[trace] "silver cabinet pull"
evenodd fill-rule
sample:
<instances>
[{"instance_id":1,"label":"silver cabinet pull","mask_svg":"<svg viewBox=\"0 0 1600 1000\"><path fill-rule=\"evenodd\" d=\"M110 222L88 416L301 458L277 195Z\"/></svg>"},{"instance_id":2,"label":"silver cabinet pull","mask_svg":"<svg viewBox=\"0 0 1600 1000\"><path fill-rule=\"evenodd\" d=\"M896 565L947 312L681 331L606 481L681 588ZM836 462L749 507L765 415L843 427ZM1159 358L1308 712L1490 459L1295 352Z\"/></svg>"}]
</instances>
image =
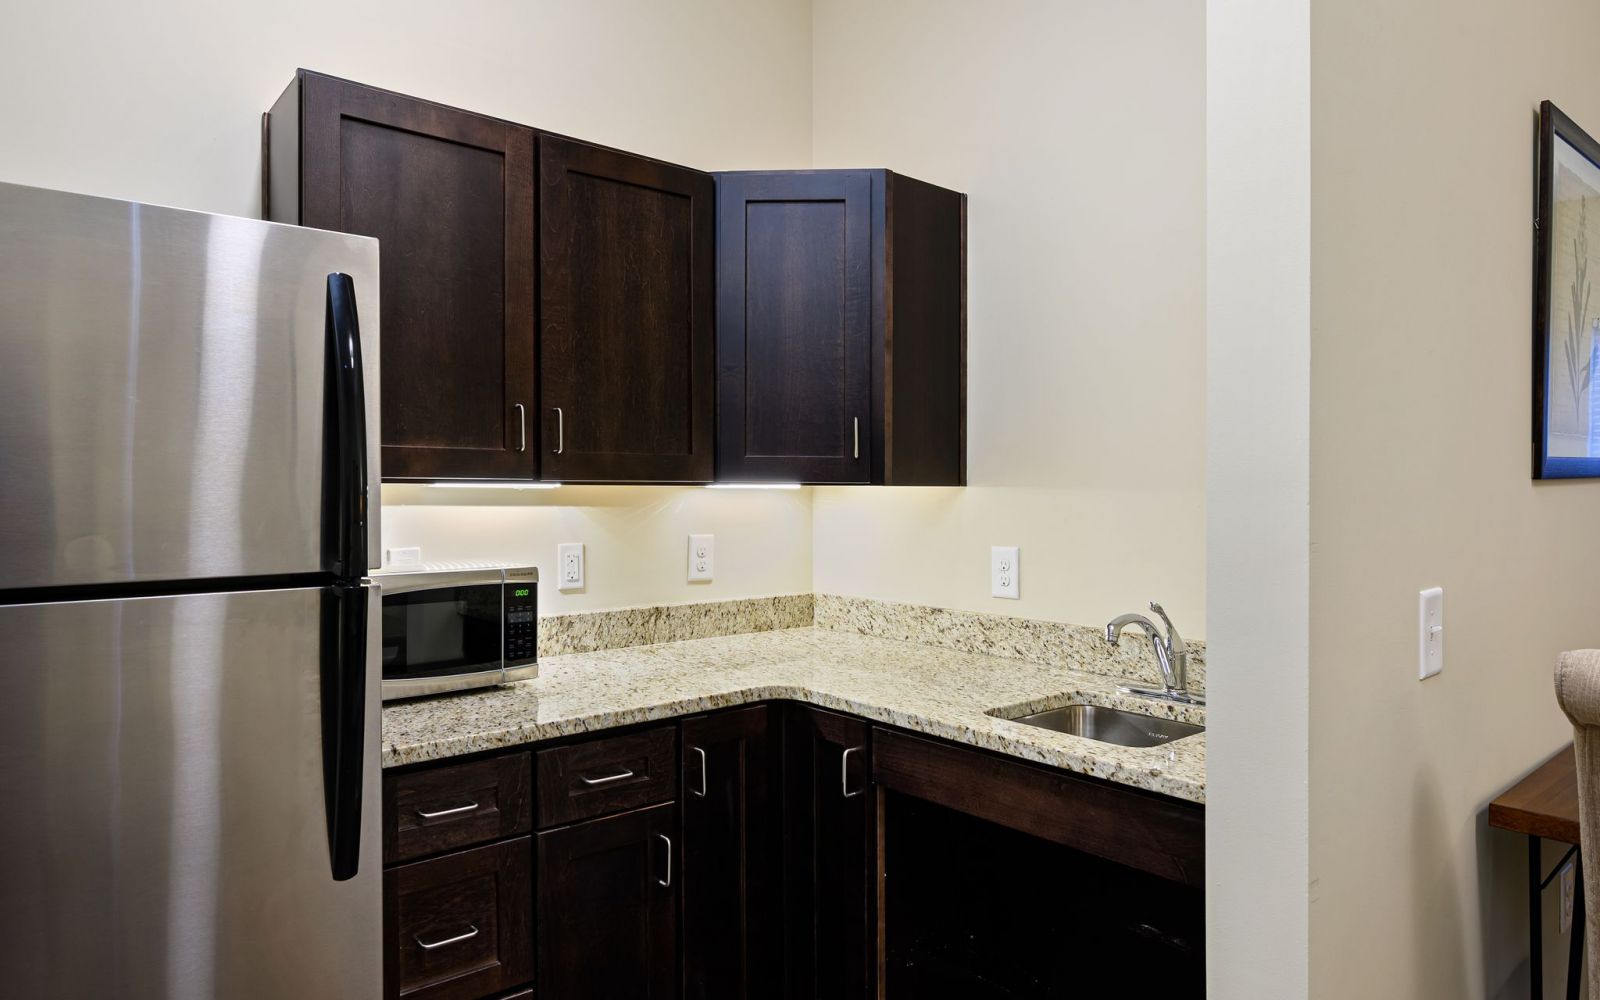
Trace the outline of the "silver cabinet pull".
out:
<instances>
[{"instance_id":1,"label":"silver cabinet pull","mask_svg":"<svg viewBox=\"0 0 1600 1000\"><path fill-rule=\"evenodd\" d=\"M859 418L852 418L853 432L853 458L859 459Z\"/></svg>"},{"instance_id":2,"label":"silver cabinet pull","mask_svg":"<svg viewBox=\"0 0 1600 1000\"><path fill-rule=\"evenodd\" d=\"M479 934L479 929L474 925L469 925L470 929L466 932L458 935L433 942L423 942L419 936L415 938L418 945L425 951L430 951L445 946L462 942L475 937Z\"/></svg>"},{"instance_id":3,"label":"silver cabinet pull","mask_svg":"<svg viewBox=\"0 0 1600 1000\"><path fill-rule=\"evenodd\" d=\"M526 449L526 412L524 404L516 403L515 406L519 415L519 440L518 451L523 453Z\"/></svg>"},{"instance_id":4,"label":"silver cabinet pull","mask_svg":"<svg viewBox=\"0 0 1600 1000\"><path fill-rule=\"evenodd\" d=\"M661 834L656 835L665 843L666 849L666 873L664 878L657 880L659 885L663 887L670 887L672 880L672 841L667 835Z\"/></svg>"},{"instance_id":5,"label":"silver cabinet pull","mask_svg":"<svg viewBox=\"0 0 1600 1000\"><path fill-rule=\"evenodd\" d=\"M603 785L635 776L632 770L625 769L618 773L598 778L589 778L580 776L580 780L586 785L590 786Z\"/></svg>"},{"instance_id":6,"label":"silver cabinet pull","mask_svg":"<svg viewBox=\"0 0 1600 1000\"><path fill-rule=\"evenodd\" d=\"M862 788L858 788L855 792L851 792L848 787L848 761L850 754L860 751L861 747L851 747L845 749L841 755L841 788L844 799L861 795L864 789L864 783Z\"/></svg>"},{"instance_id":7,"label":"silver cabinet pull","mask_svg":"<svg viewBox=\"0 0 1600 1000\"><path fill-rule=\"evenodd\" d=\"M698 790L691 789L692 794L698 797L705 797L708 791L708 780L707 755L703 748L697 746L691 748L699 757L701 782Z\"/></svg>"},{"instance_id":8,"label":"silver cabinet pull","mask_svg":"<svg viewBox=\"0 0 1600 1000\"><path fill-rule=\"evenodd\" d=\"M557 417L558 423L558 441L553 453L560 455L564 449L564 415L561 407L553 407L554 411Z\"/></svg>"},{"instance_id":9,"label":"silver cabinet pull","mask_svg":"<svg viewBox=\"0 0 1600 1000\"><path fill-rule=\"evenodd\" d=\"M470 812L477 809L479 804L474 801L462 806L431 812L417 810L416 814L420 819L429 820Z\"/></svg>"}]
</instances>

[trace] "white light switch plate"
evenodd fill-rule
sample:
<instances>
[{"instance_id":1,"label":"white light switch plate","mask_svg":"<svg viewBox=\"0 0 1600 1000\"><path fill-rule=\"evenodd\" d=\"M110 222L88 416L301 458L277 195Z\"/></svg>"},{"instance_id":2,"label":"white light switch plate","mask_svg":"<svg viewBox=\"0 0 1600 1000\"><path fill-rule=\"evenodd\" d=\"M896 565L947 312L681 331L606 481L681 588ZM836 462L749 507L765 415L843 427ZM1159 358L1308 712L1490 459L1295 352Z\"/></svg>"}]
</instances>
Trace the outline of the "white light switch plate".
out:
<instances>
[{"instance_id":1,"label":"white light switch plate","mask_svg":"<svg viewBox=\"0 0 1600 1000\"><path fill-rule=\"evenodd\" d=\"M583 543L563 543L558 545L558 590L563 591L582 590L585 585L585 564Z\"/></svg>"},{"instance_id":2,"label":"white light switch plate","mask_svg":"<svg viewBox=\"0 0 1600 1000\"><path fill-rule=\"evenodd\" d=\"M688 568L687 579L691 582L706 582L713 580L715 551L713 534L690 534L689 538L688 553Z\"/></svg>"},{"instance_id":3,"label":"white light switch plate","mask_svg":"<svg viewBox=\"0 0 1600 1000\"><path fill-rule=\"evenodd\" d=\"M1442 588L1434 587L1419 592L1419 680L1426 679L1440 673L1444 664L1444 626L1443 605L1444 593Z\"/></svg>"},{"instance_id":4,"label":"white light switch plate","mask_svg":"<svg viewBox=\"0 0 1600 1000\"><path fill-rule=\"evenodd\" d=\"M1020 575L1019 548L1015 546L996 546L991 548L991 596L1006 599L1020 599Z\"/></svg>"},{"instance_id":5,"label":"white light switch plate","mask_svg":"<svg viewBox=\"0 0 1600 1000\"><path fill-rule=\"evenodd\" d=\"M1559 930L1561 934L1567 934L1571 927L1573 919L1575 890L1575 866L1573 861L1569 860L1561 869L1560 880L1560 905Z\"/></svg>"}]
</instances>

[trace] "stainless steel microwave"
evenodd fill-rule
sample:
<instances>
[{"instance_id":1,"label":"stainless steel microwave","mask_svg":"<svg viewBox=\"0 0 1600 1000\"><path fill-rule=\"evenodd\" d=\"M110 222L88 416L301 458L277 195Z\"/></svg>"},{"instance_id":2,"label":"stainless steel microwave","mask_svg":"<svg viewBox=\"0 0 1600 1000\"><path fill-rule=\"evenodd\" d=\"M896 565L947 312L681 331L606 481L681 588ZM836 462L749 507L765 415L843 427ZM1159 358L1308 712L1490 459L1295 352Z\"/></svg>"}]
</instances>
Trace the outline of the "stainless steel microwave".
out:
<instances>
[{"instance_id":1,"label":"stainless steel microwave","mask_svg":"<svg viewBox=\"0 0 1600 1000\"><path fill-rule=\"evenodd\" d=\"M537 677L537 567L447 569L422 566L418 570L374 573L382 599L382 699L392 700L503 684Z\"/></svg>"}]
</instances>

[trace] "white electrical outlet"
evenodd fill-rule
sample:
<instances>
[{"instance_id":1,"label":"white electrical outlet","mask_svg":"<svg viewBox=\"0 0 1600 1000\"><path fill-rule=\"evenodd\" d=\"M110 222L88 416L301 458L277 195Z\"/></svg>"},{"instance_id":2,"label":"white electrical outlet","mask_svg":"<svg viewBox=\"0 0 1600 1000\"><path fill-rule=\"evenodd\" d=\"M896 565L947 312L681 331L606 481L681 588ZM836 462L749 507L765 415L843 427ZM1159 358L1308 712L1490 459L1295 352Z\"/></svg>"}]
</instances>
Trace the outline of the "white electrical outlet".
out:
<instances>
[{"instance_id":1,"label":"white electrical outlet","mask_svg":"<svg viewBox=\"0 0 1600 1000\"><path fill-rule=\"evenodd\" d=\"M1562 866L1560 878L1560 906L1559 929L1561 934L1567 934L1571 927L1573 919L1575 890L1575 866L1573 861L1569 860Z\"/></svg>"},{"instance_id":2,"label":"white electrical outlet","mask_svg":"<svg viewBox=\"0 0 1600 1000\"><path fill-rule=\"evenodd\" d=\"M420 547L398 547L385 550L384 566L393 568L410 567L421 565L421 552Z\"/></svg>"},{"instance_id":3,"label":"white electrical outlet","mask_svg":"<svg viewBox=\"0 0 1600 1000\"><path fill-rule=\"evenodd\" d=\"M1426 679L1440 673L1444 664L1444 626L1443 603L1444 593L1442 588L1434 587L1419 592L1419 680Z\"/></svg>"},{"instance_id":4,"label":"white electrical outlet","mask_svg":"<svg viewBox=\"0 0 1600 1000\"><path fill-rule=\"evenodd\" d=\"M1019 548L1015 546L996 546L991 548L991 596L1006 599L1020 599L1020 575Z\"/></svg>"},{"instance_id":5,"label":"white electrical outlet","mask_svg":"<svg viewBox=\"0 0 1600 1000\"><path fill-rule=\"evenodd\" d=\"M584 543L563 543L558 545L558 590L563 591L581 590L585 587Z\"/></svg>"},{"instance_id":6,"label":"white electrical outlet","mask_svg":"<svg viewBox=\"0 0 1600 1000\"><path fill-rule=\"evenodd\" d=\"M688 568L687 579L691 582L704 582L713 580L715 551L714 546L714 536L710 534L690 534L689 538L688 553Z\"/></svg>"}]
</instances>

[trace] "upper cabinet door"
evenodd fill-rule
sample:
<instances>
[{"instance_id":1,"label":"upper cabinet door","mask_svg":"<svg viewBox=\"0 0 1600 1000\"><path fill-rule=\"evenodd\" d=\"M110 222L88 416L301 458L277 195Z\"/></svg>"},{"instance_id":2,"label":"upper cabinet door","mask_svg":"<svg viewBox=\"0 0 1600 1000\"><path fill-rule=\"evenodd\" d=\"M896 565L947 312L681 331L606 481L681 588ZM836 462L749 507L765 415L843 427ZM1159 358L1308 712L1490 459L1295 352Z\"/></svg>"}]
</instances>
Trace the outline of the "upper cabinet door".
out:
<instances>
[{"instance_id":1,"label":"upper cabinet door","mask_svg":"<svg viewBox=\"0 0 1600 1000\"><path fill-rule=\"evenodd\" d=\"M718 177L718 349L719 479L735 481L869 482L871 466L871 373L874 237L871 173L866 171L723 174Z\"/></svg>"},{"instance_id":2,"label":"upper cabinet door","mask_svg":"<svg viewBox=\"0 0 1600 1000\"><path fill-rule=\"evenodd\" d=\"M540 135L540 278L541 472L549 481L706 482L713 476L714 336L714 182L709 174L549 135Z\"/></svg>"},{"instance_id":3,"label":"upper cabinet door","mask_svg":"<svg viewBox=\"0 0 1600 1000\"><path fill-rule=\"evenodd\" d=\"M372 236L380 240L383 478L532 479L536 477L534 308L534 131L524 127L315 74L303 73L300 224ZM273 203L281 199L277 176L272 179ZM273 160L281 158L275 121ZM289 208L274 204L275 218Z\"/></svg>"}]
</instances>

